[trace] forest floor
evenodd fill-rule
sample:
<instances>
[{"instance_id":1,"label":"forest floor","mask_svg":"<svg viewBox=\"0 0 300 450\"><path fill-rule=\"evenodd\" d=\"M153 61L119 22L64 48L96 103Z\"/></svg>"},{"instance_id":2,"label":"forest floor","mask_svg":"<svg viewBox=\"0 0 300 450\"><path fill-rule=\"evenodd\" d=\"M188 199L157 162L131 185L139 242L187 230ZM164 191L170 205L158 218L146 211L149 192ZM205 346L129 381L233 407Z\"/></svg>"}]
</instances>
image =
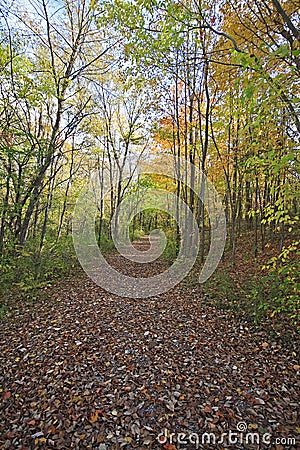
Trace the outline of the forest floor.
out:
<instances>
[{"instance_id":1,"label":"forest floor","mask_svg":"<svg viewBox=\"0 0 300 450\"><path fill-rule=\"evenodd\" d=\"M1 392L0 449L7 449L128 449L251 449L297 449L299 445L299 366L296 357L296 339L285 342L228 311L218 309L204 301L201 293L183 282L167 293L147 299L131 299L118 297L104 291L82 273L41 290L38 298L21 301L17 294L0 323L1 337ZM129 274L136 274L137 266L134 262L125 264L119 256L113 255L108 258L114 266ZM165 264L156 261L145 268L148 276L162 270Z\"/></svg>"}]
</instances>

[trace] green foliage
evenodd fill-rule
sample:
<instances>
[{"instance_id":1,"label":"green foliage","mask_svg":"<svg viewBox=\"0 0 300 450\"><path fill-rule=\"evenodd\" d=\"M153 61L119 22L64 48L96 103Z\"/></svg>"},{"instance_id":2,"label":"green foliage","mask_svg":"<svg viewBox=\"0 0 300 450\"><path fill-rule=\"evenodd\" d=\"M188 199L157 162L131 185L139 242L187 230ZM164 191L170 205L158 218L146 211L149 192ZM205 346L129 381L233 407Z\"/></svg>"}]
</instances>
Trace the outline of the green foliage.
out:
<instances>
[{"instance_id":1,"label":"green foliage","mask_svg":"<svg viewBox=\"0 0 300 450\"><path fill-rule=\"evenodd\" d=\"M176 234L174 230L169 230L165 232L167 240L166 246L164 251L162 254L162 259L169 263L173 262L176 258L178 254L177 244L176 239Z\"/></svg>"},{"instance_id":2,"label":"green foliage","mask_svg":"<svg viewBox=\"0 0 300 450\"><path fill-rule=\"evenodd\" d=\"M0 318L1 320L4 315L6 311L6 306L2 304L0 308Z\"/></svg>"},{"instance_id":3,"label":"green foliage","mask_svg":"<svg viewBox=\"0 0 300 450\"><path fill-rule=\"evenodd\" d=\"M60 239L59 243L46 242L41 253L37 250L38 246L36 240L32 239L27 241L24 247L20 249L17 255L12 253L8 254L1 259L0 267L1 273L1 292L4 293L8 291L12 285L19 288L20 292L31 292L40 287L47 285L55 280L70 274L79 267L73 247L71 235Z\"/></svg>"},{"instance_id":4,"label":"green foliage","mask_svg":"<svg viewBox=\"0 0 300 450\"><path fill-rule=\"evenodd\" d=\"M104 232L101 234L100 245L101 246L99 246L102 253L109 253L115 249L114 243L111 237L111 236Z\"/></svg>"},{"instance_id":5,"label":"green foliage","mask_svg":"<svg viewBox=\"0 0 300 450\"><path fill-rule=\"evenodd\" d=\"M295 241L283 249L280 255L272 257L263 267L263 272L262 276L257 275L257 270L251 276L247 278L241 283L233 268L228 267L224 270L217 270L203 287L205 293L204 302L222 309L238 313L244 317L247 321L259 324L264 323L267 318L271 324L275 317L278 323L284 321L295 324L299 322L300 316L300 258L299 241ZM194 271L197 277L198 271Z\"/></svg>"},{"instance_id":6,"label":"green foliage","mask_svg":"<svg viewBox=\"0 0 300 450\"><path fill-rule=\"evenodd\" d=\"M257 305L258 315L266 313L273 317L278 314L283 313L295 321L300 320L300 252L299 247L300 241L296 241L285 248L284 247L279 255L270 259L267 264L263 266L263 270L266 274L257 282L257 286L253 290L253 295Z\"/></svg>"},{"instance_id":7,"label":"green foliage","mask_svg":"<svg viewBox=\"0 0 300 450\"><path fill-rule=\"evenodd\" d=\"M238 289L234 280L228 272L216 271L212 276L205 284L204 286L207 297L206 302L211 303L219 308L227 310L239 310L241 306L241 296L242 294L241 289Z\"/></svg>"},{"instance_id":8,"label":"green foliage","mask_svg":"<svg viewBox=\"0 0 300 450\"><path fill-rule=\"evenodd\" d=\"M275 201L274 205L266 205L264 212L265 217L261 221L262 224L267 224L269 225L273 223L277 225L282 224L282 223L290 227L290 231L292 230L292 226L298 223L298 218L296 215L293 219L288 209L285 207L284 200L281 196L277 201Z\"/></svg>"},{"instance_id":9,"label":"green foliage","mask_svg":"<svg viewBox=\"0 0 300 450\"><path fill-rule=\"evenodd\" d=\"M131 226L130 233L130 237L131 241L139 240L141 238L145 236L145 231L140 228L136 228L138 229L133 230Z\"/></svg>"}]
</instances>

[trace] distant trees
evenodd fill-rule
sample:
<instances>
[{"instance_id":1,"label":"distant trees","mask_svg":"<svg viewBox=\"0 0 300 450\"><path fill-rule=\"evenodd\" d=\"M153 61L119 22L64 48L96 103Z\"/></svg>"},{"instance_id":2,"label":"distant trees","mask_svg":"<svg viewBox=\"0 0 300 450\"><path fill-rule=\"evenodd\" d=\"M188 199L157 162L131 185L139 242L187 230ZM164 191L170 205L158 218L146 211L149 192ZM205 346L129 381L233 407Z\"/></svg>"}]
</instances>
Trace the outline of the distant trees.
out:
<instances>
[{"instance_id":1,"label":"distant trees","mask_svg":"<svg viewBox=\"0 0 300 450\"><path fill-rule=\"evenodd\" d=\"M108 28L102 28L98 25L101 15L89 1L73 2L66 0L62 7L43 1L39 3L29 2L29 11L23 11L21 5L1 5L0 80L1 84L0 97L0 170L1 174L0 197L0 254L5 247L16 250L24 245L27 237L39 239L38 248L42 249L49 221L57 240L61 237L71 193L73 197L71 204L75 202L73 186L80 186L80 180L84 181L91 170L108 162L111 171L117 170L118 184L112 194L111 213L112 215L124 192L123 180L124 166L131 157L133 147L145 146L145 134L141 128L142 115L146 107L138 92L134 96L126 92L127 88L120 83L121 57L118 62L119 69L114 65L118 51L113 55L119 39L111 35Z\"/></svg>"},{"instance_id":2,"label":"distant trees","mask_svg":"<svg viewBox=\"0 0 300 450\"><path fill-rule=\"evenodd\" d=\"M79 81L80 76L98 62L107 49L92 55L90 49L90 43L95 34L93 13L87 2L81 2L76 5L72 2L66 2L63 10L52 12L44 0L39 6L30 5L34 10L30 19L24 12L12 9L7 14L6 27L3 32L2 51L6 59L2 62L1 85L6 88L2 93L1 104L3 137L6 133L13 137L9 145L2 138L2 165L6 167L5 200L2 212L1 248L5 237L5 228L7 228L17 244L24 245L32 218L39 208L49 209L53 187L59 171L66 160L67 151L65 144L74 135L80 123L87 113L86 108L90 100L87 90ZM10 14L19 26L18 30L10 29ZM64 31L60 31L63 24ZM58 21L55 15L60 16Z\"/></svg>"},{"instance_id":3,"label":"distant trees","mask_svg":"<svg viewBox=\"0 0 300 450\"><path fill-rule=\"evenodd\" d=\"M299 60L300 50L297 2L260 1L252 0L240 2L228 0L217 3L209 1L202 2L159 2L153 1L106 3L108 17L120 30L125 42L126 55L132 54L132 60L138 63L142 78L146 71L149 80L155 79L162 98L160 113L154 138L165 150L173 153L174 158L183 157L197 165L203 172L208 174L223 193L229 227L231 247L234 261L236 237L244 227L254 230L254 254L261 250L276 229L279 233L282 248L288 231L297 222L298 204L295 199L299 174L299 161L297 157L299 146ZM177 183L177 192L197 215L202 231L201 259L204 258L204 233L206 222L203 204L196 204L193 192L185 187L185 173ZM193 185L200 180L191 180Z\"/></svg>"}]
</instances>

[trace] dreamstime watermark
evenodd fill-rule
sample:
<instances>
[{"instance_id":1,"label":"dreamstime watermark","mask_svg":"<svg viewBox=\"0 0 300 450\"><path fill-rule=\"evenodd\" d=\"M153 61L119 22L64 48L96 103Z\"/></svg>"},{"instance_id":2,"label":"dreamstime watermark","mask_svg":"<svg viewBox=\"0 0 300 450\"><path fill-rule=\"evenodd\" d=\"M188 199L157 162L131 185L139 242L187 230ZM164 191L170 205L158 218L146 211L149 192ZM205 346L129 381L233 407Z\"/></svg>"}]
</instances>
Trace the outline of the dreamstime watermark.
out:
<instances>
[{"instance_id":1,"label":"dreamstime watermark","mask_svg":"<svg viewBox=\"0 0 300 450\"><path fill-rule=\"evenodd\" d=\"M230 430L219 435L213 432L195 433L173 433L166 429L158 435L156 439L160 445L168 444L173 445L173 444L182 445L191 445L196 449L198 449L200 445L238 445L263 445L267 446L271 445L294 446L296 445L296 437L274 437L269 433L263 433L253 432L249 430L247 424L244 422L238 422L235 432Z\"/></svg>"},{"instance_id":2,"label":"dreamstime watermark","mask_svg":"<svg viewBox=\"0 0 300 450\"><path fill-rule=\"evenodd\" d=\"M109 292L125 297L138 298L144 298L154 296L168 291L180 282L190 271L194 265L199 251L200 235L197 220L188 205L180 198L170 191L152 187L146 189L135 182L135 187L122 199L111 220L111 232L116 248L121 255L130 260L141 263L148 263L157 259L163 252L167 242L165 233L159 229L150 233L150 248L146 251L140 251L132 245L129 236L129 226L134 217L142 211L153 208L164 212L175 219L180 230L181 242L178 255L172 266L163 272L149 278L139 277L131 277L119 272L110 265L103 256L98 246L95 230L95 221L99 210L99 206L113 189L118 189L118 180L113 181L110 174L100 176L96 171L81 191L74 210L72 227L73 241L77 256L82 267L95 283ZM193 198L193 204L198 208L200 200L204 204L210 224L210 249L199 277L199 282L202 283L210 277L216 268L223 254L226 237L226 225L225 212L221 201L214 187L203 173L194 165L184 159L177 159L176 166L171 156L160 161L159 167L153 163L149 163L149 167L143 169L143 173L151 174L170 178L181 182Z\"/></svg>"}]
</instances>

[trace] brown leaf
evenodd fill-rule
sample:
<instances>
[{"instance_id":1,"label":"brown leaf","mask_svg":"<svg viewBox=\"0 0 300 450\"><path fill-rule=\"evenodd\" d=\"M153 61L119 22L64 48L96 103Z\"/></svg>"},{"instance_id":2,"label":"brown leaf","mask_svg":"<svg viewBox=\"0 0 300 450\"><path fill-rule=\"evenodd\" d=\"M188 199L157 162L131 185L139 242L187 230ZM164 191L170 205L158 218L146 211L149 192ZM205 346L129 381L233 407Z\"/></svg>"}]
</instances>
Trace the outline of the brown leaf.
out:
<instances>
[{"instance_id":1,"label":"brown leaf","mask_svg":"<svg viewBox=\"0 0 300 450\"><path fill-rule=\"evenodd\" d=\"M95 423L98 419L99 414L99 410L95 410L97 411L94 411L91 415L89 420L91 423Z\"/></svg>"},{"instance_id":2,"label":"brown leaf","mask_svg":"<svg viewBox=\"0 0 300 450\"><path fill-rule=\"evenodd\" d=\"M35 425L36 421L34 419L26 423L29 425L33 425L31 426Z\"/></svg>"}]
</instances>

